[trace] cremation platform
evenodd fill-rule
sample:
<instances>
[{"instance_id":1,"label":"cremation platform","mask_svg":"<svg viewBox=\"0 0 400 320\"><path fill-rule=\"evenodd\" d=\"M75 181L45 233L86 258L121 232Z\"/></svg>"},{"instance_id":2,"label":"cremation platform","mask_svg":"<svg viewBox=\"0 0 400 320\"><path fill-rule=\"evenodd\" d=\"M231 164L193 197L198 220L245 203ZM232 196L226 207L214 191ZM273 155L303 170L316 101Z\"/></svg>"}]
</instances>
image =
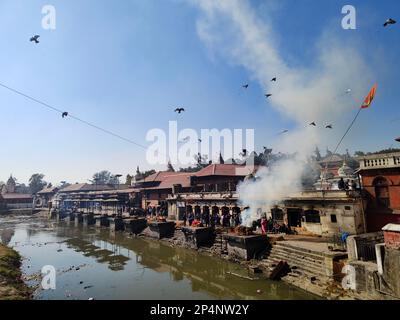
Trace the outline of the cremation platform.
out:
<instances>
[{"instance_id":1,"label":"cremation platform","mask_svg":"<svg viewBox=\"0 0 400 320\"><path fill-rule=\"evenodd\" d=\"M96 227L109 227L110 225L109 219L107 215L100 215L102 216L97 216L95 217L96 221Z\"/></svg>"},{"instance_id":2,"label":"cremation platform","mask_svg":"<svg viewBox=\"0 0 400 320\"><path fill-rule=\"evenodd\" d=\"M128 219L124 219L125 229L128 232L130 232L136 235L137 234L141 233L147 226L147 220L144 218L130 218Z\"/></svg>"},{"instance_id":3,"label":"cremation platform","mask_svg":"<svg viewBox=\"0 0 400 320\"><path fill-rule=\"evenodd\" d=\"M152 237L159 239L166 238L173 236L175 231L175 222L171 221L172 222L149 222L148 225L149 231L149 236Z\"/></svg>"},{"instance_id":4,"label":"cremation platform","mask_svg":"<svg viewBox=\"0 0 400 320\"><path fill-rule=\"evenodd\" d=\"M108 218L110 230L114 232L119 231L124 231L125 229L124 221L122 217L114 217L112 218Z\"/></svg>"},{"instance_id":5,"label":"cremation platform","mask_svg":"<svg viewBox=\"0 0 400 320\"><path fill-rule=\"evenodd\" d=\"M83 214L79 213L76 213L75 216L75 226L77 226L83 224Z\"/></svg>"},{"instance_id":6,"label":"cremation platform","mask_svg":"<svg viewBox=\"0 0 400 320\"><path fill-rule=\"evenodd\" d=\"M214 233L212 228L210 227L182 227L182 232L183 232L185 236L185 241L189 244L198 247L202 246L209 245L213 242L214 238Z\"/></svg>"},{"instance_id":7,"label":"cremation platform","mask_svg":"<svg viewBox=\"0 0 400 320\"><path fill-rule=\"evenodd\" d=\"M95 217L93 213L88 213L90 214L83 214L83 224L84 226L88 226L95 225L96 221Z\"/></svg>"},{"instance_id":8,"label":"cremation platform","mask_svg":"<svg viewBox=\"0 0 400 320\"><path fill-rule=\"evenodd\" d=\"M222 237L227 240L227 248L229 257L239 259L246 260L257 259L261 253L267 249L269 244L268 239L266 235L245 235L227 234Z\"/></svg>"}]
</instances>

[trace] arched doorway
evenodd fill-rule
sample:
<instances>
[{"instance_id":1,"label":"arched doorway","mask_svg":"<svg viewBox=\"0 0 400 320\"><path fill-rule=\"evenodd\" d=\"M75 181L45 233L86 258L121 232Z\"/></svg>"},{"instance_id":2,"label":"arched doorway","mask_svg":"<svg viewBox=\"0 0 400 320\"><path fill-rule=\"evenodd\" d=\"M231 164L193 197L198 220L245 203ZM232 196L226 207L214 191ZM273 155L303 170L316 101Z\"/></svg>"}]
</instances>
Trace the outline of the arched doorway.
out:
<instances>
[{"instance_id":1,"label":"arched doorway","mask_svg":"<svg viewBox=\"0 0 400 320\"><path fill-rule=\"evenodd\" d=\"M211 211L212 213L211 220L211 224L212 226L216 226L220 225L220 218L219 214L220 210L219 207L215 206L213 206Z\"/></svg>"},{"instance_id":2,"label":"arched doorway","mask_svg":"<svg viewBox=\"0 0 400 320\"><path fill-rule=\"evenodd\" d=\"M229 227L230 222L229 218L230 220L230 212L228 207L224 206L224 208L223 206L221 210L222 216L222 225L225 227Z\"/></svg>"},{"instance_id":3,"label":"arched doorway","mask_svg":"<svg viewBox=\"0 0 400 320\"><path fill-rule=\"evenodd\" d=\"M374 180L373 184L375 191L376 203L378 207L389 208L390 206L389 185L388 180L383 177L379 177Z\"/></svg>"},{"instance_id":4,"label":"arched doorway","mask_svg":"<svg viewBox=\"0 0 400 320\"><path fill-rule=\"evenodd\" d=\"M201 207L197 205L197 206L194 207L194 211L195 217L197 220L201 220Z\"/></svg>"},{"instance_id":5,"label":"arched doorway","mask_svg":"<svg viewBox=\"0 0 400 320\"><path fill-rule=\"evenodd\" d=\"M203 223L207 228L210 224L210 208L208 206L204 206L203 208L202 217L202 221Z\"/></svg>"}]
</instances>

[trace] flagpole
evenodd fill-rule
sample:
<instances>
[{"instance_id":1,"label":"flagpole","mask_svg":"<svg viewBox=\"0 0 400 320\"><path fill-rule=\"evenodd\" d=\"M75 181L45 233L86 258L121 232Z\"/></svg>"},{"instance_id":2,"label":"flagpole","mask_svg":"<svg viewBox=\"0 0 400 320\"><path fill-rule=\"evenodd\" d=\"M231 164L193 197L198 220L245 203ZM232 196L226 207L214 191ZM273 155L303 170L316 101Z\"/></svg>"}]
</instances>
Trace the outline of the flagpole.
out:
<instances>
[{"instance_id":1,"label":"flagpole","mask_svg":"<svg viewBox=\"0 0 400 320\"><path fill-rule=\"evenodd\" d=\"M376 83L370 91L364 102L359 109L356 115L352 121L344 134L340 140L331 156L328 159L325 166L325 174L327 173L328 165L330 158L336 153L344 139L349 132L353 126L359 115L362 109L367 108L369 107L373 100L374 99L377 87ZM323 181L322 183L323 178L321 178L321 189Z\"/></svg>"},{"instance_id":2,"label":"flagpole","mask_svg":"<svg viewBox=\"0 0 400 320\"><path fill-rule=\"evenodd\" d=\"M325 174L327 174L328 168L328 163L329 161L337 151L339 148L344 139L347 135L351 129L358 117L363 108L364 107L360 107L356 115L352 121L344 134L340 140L332 154L327 161L325 167ZM323 188L322 184L323 182L323 178L321 178L321 189Z\"/></svg>"},{"instance_id":3,"label":"flagpole","mask_svg":"<svg viewBox=\"0 0 400 320\"><path fill-rule=\"evenodd\" d=\"M351 129L358 117L360 113L363 108L361 107L360 107L355 117L344 134L342 138L341 138L334 151L333 154L335 154L340 146L344 139Z\"/></svg>"}]
</instances>

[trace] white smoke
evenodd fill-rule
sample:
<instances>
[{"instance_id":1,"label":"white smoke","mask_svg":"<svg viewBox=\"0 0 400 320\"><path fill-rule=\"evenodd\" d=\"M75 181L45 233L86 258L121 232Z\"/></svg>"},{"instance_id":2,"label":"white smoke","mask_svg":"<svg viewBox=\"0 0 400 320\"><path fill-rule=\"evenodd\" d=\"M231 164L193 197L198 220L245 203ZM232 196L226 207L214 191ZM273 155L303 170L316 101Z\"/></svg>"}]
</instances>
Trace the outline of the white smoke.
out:
<instances>
[{"instance_id":1,"label":"white smoke","mask_svg":"<svg viewBox=\"0 0 400 320\"><path fill-rule=\"evenodd\" d=\"M343 93L349 88L354 96L362 97L372 84L369 69L354 44L350 44L336 41L332 33L326 30L315 48L315 58L312 66L296 67L291 66L280 56L278 43L278 32L268 18L260 20L255 11L246 0L191 0L203 12L197 23L198 34L211 50L246 68L249 72L267 92L273 92L270 102L273 107L297 125L296 129L280 137L278 142L280 151L297 154L292 160L285 160L268 169L264 169L258 173L259 180L252 183L246 182L239 187L240 200L251 209L242 218L256 218L256 210L263 204L267 208L291 193L301 189L301 178L307 158L322 141L326 146L337 141L338 135L329 137L324 125L333 123L342 115L354 111L354 99L341 99ZM319 128L307 127L313 121L318 122ZM271 83L271 79L276 76L278 83Z\"/></svg>"}]
</instances>

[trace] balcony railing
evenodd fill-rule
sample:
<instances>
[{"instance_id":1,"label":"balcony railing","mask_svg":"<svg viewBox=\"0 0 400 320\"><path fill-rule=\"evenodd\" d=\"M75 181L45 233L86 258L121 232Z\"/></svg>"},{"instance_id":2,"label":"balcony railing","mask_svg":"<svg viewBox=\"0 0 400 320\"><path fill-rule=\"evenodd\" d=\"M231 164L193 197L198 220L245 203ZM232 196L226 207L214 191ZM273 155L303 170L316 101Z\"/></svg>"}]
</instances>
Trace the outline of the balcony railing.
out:
<instances>
[{"instance_id":1,"label":"balcony railing","mask_svg":"<svg viewBox=\"0 0 400 320\"><path fill-rule=\"evenodd\" d=\"M379 155L369 158L364 158L360 160L360 168L363 169L384 168L400 167L400 154L390 154L392 155L387 155L379 157Z\"/></svg>"}]
</instances>

